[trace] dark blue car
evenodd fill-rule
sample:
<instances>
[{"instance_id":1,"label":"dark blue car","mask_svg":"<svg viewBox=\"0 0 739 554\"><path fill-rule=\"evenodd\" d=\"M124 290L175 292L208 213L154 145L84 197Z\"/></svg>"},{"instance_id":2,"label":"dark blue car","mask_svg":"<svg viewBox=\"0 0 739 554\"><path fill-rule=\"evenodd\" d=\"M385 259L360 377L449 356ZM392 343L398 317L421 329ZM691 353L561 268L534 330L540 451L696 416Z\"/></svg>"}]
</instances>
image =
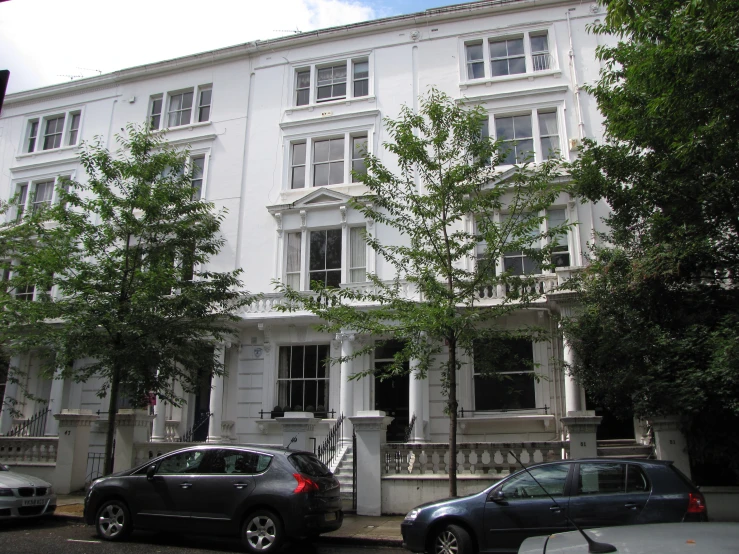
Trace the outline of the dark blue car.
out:
<instances>
[{"instance_id":1,"label":"dark blue car","mask_svg":"<svg viewBox=\"0 0 739 554\"><path fill-rule=\"evenodd\" d=\"M638 524L707 520L705 500L696 487L670 461L611 459L580 459L534 465L526 471L515 473L489 488L475 495L438 501L419 506L407 514L401 526L405 547L414 552L429 552L435 554L468 554L476 552L515 552L527 537L574 530L567 517L583 528Z\"/></svg>"}]
</instances>

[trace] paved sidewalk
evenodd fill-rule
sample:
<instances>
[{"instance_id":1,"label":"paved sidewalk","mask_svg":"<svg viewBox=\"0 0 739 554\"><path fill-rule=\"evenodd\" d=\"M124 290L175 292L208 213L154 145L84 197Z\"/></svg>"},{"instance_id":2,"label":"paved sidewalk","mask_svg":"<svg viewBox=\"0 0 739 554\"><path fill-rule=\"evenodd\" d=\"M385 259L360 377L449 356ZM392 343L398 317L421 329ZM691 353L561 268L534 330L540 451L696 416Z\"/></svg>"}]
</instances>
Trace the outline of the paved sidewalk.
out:
<instances>
[{"instance_id":1,"label":"paved sidewalk","mask_svg":"<svg viewBox=\"0 0 739 554\"><path fill-rule=\"evenodd\" d=\"M322 535L320 540L328 542L395 546L399 546L403 543L400 528L403 516L360 516L353 514L345 514L344 521L341 528L336 531ZM70 519L81 519L83 514L84 494L72 494L70 495L58 495L55 516Z\"/></svg>"}]
</instances>

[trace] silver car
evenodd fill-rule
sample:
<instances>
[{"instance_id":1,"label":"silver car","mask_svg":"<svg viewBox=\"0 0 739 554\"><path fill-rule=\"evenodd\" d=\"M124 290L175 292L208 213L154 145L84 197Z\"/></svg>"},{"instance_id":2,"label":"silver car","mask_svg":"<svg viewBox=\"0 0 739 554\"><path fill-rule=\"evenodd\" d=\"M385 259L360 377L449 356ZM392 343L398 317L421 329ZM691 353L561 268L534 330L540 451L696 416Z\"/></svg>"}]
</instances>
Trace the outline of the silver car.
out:
<instances>
[{"instance_id":1,"label":"silver car","mask_svg":"<svg viewBox=\"0 0 739 554\"><path fill-rule=\"evenodd\" d=\"M652 524L610 527L584 530L591 538L600 543L606 543L616 548L612 552L630 554L662 554L666 553L683 554L703 554L736 553L739 549L739 523L660 523ZM578 531L571 531L547 536L532 537L525 540L519 548L518 554L587 554L589 550L587 543Z\"/></svg>"},{"instance_id":2,"label":"silver car","mask_svg":"<svg viewBox=\"0 0 739 554\"><path fill-rule=\"evenodd\" d=\"M56 508L57 500L51 484L37 477L14 472L8 466L0 464L0 520L39 517L53 514Z\"/></svg>"}]
</instances>

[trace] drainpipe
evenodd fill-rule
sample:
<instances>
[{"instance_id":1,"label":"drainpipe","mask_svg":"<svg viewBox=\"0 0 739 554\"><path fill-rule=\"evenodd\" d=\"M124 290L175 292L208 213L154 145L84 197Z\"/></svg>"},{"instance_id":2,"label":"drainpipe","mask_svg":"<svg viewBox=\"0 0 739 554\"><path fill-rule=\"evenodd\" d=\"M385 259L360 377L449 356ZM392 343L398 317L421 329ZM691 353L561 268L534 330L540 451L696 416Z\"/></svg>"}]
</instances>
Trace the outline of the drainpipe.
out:
<instances>
[{"instance_id":1,"label":"drainpipe","mask_svg":"<svg viewBox=\"0 0 739 554\"><path fill-rule=\"evenodd\" d=\"M584 138L584 124L580 100L580 90L576 74L574 48L573 49L572 34L570 16L570 11L566 11L569 40L569 59L571 74L571 79L574 91L576 109L578 120L578 137L581 143Z\"/></svg>"}]
</instances>

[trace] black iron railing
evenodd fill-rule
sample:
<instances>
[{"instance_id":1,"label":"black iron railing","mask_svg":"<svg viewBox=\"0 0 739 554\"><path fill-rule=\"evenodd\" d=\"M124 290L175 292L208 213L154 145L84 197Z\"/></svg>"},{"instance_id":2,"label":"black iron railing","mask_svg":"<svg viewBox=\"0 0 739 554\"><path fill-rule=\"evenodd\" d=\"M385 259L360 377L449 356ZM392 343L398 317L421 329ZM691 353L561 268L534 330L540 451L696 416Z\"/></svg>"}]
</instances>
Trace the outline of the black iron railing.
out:
<instances>
[{"instance_id":1,"label":"black iron railing","mask_svg":"<svg viewBox=\"0 0 739 554\"><path fill-rule=\"evenodd\" d=\"M414 413L412 417L405 433L405 441L406 443L410 442L413 435L413 432L416 421L416 414Z\"/></svg>"},{"instance_id":2,"label":"black iron railing","mask_svg":"<svg viewBox=\"0 0 739 554\"><path fill-rule=\"evenodd\" d=\"M342 413L329 431L327 436L321 445L317 448L317 455L320 461L327 465L328 465L335 455L342 436L344 422L345 418Z\"/></svg>"},{"instance_id":3,"label":"black iron railing","mask_svg":"<svg viewBox=\"0 0 739 554\"><path fill-rule=\"evenodd\" d=\"M6 435L18 437L22 436L29 437L40 437L44 436L46 426L47 416L52 411L48 408L44 408L38 412L28 420L21 423L12 428Z\"/></svg>"},{"instance_id":4,"label":"black iron railing","mask_svg":"<svg viewBox=\"0 0 739 554\"><path fill-rule=\"evenodd\" d=\"M190 430L183 434L178 440L178 442L204 442L207 438L207 432L204 439L198 440L198 432L203 426L208 425L209 421L213 414L210 412L206 412L193 426Z\"/></svg>"},{"instance_id":5,"label":"black iron railing","mask_svg":"<svg viewBox=\"0 0 739 554\"><path fill-rule=\"evenodd\" d=\"M103 476L104 470L104 460L105 458L104 453L88 453L87 464L87 468L85 482L86 485L98 478Z\"/></svg>"}]
</instances>

